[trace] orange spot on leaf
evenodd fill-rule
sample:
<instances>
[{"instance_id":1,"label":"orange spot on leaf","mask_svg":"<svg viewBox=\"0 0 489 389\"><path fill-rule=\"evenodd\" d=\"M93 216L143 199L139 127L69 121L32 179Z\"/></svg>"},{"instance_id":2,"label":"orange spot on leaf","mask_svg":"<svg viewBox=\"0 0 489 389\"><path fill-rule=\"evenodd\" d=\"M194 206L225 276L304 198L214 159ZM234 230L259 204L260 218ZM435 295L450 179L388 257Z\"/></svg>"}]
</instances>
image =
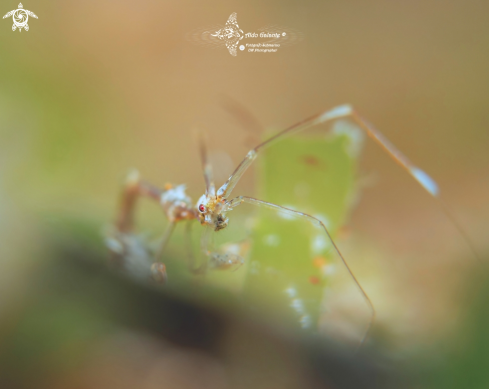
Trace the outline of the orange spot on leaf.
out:
<instances>
[{"instance_id":1,"label":"orange spot on leaf","mask_svg":"<svg viewBox=\"0 0 489 389\"><path fill-rule=\"evenodd\" d=\"M320 256L319 256L313 259L313 266L317 268L321 268L328 263L325 258Z\"/></svg>"},{"instance_id":2,"label":"orange spot on leaf","mask_svg":"<svg viewBox=\"0 0 489 389\"><path fill-rule=\"evenodd\" d=\"M303 163L310 166L321 169L325 169L325 164L323 161L316 157L312 155L304 155L300 157L299 160Z\"/></svg>"},{"instance_id":3,"label":"orange spot on leaf","mask_svg":"<svg viewBox=\"0 0 489 389\"><path fill-rule=\"evenodd\" d=\"M320 281L319 277L315 276L311 276L310 278L309 276L309 282L314 285L316 285L320 283Z\"/></svg>"}]
</instances>

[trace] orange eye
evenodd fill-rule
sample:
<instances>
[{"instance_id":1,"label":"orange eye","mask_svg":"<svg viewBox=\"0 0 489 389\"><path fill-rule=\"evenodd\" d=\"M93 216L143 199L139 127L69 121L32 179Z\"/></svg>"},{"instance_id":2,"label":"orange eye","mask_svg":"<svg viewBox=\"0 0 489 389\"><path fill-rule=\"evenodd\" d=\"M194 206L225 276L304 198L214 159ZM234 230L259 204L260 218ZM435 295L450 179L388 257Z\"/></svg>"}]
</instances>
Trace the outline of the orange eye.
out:
<instances>
[{"instance_id":1,"label":"orange eye","mask_svg":"<svg viewBox=\"0 0 489 389\"><path fill-rule=\"evenodd\" d=\"M205 206L202 204L200 204L198 208L201 213L205 212Z\"/></svg>"}]
</instances>

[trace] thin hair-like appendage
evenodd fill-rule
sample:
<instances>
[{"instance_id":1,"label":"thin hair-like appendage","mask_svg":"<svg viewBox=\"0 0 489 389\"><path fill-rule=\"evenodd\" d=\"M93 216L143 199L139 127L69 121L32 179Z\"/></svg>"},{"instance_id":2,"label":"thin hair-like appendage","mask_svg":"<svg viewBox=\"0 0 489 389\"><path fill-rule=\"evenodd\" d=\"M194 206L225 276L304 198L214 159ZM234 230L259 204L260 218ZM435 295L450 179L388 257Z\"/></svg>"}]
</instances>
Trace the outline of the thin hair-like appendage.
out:
<instances>
[{"instance_id":1,"label":"thin hair-like appendage","mask_svg":"<svg viewBox=\"0 0 489 389\"><path fill-rule=\"evenodd\" d=\"M368 325L358 347L363 345L368 336L376 315L375 309L369 297L360 284L337 246L323 222L317 218L311 215L261 200L246 196L238 196L227 202L230 210L233 209L243 203L246 203L257 206L261 206L293 216L300 217L317 226L323 229L327 236L335 251L339 257L342 263L346 268L350 276L356 285L365 301L371 313Z\"/></svg>"},{"instance_id":2,"label":"thin hair-like appendage","mask_svg":"<svg viewBox=\"0 0 489 389\"><path fill-rule=\"evenodd\" d=\"M257 146L249 152L225 183L219 189L216 193L227 199L234 188L248 168L257 157L258 152L270 146L276 142L286 137L307 129L313 126L342 118L352 118L364 132L372 139L392 158L414 178L418 184L430 194L438 203L442 211L454 226L476 259L480 262L480 257L474 247L466 232L455 218L447 205L440 198L440 192L437 183L426 173L415 165L388 140L383 134L364 119L349 105L342 105L310 117L295 124L283 130Z\"/></svg>"},{"instance_id":3,"label":"thin hair-like appendage","mask_svg":"<svg viewBox=\"0 0 489 389\"><path fill-rule=\"evenodd\" d=\"M206 195L215 195L215 185L213 179L213 170L208 158L207 147L204 138L203 134L201 132L199 140L199 147L200 155L205 183L206 187Z\"/></svg>"},{"instance_id":4,"label":"thin hair-like appendage","mask_svg":"<svg viewBox=\"0 0 489 389\"><path fill-rule=\"evenodd\" d=\"M170 221L164 232L159 245L158 251L156 252L155 259L156 261L160 261L163 255L164 250L173 232L176 225L176 221Z\"/></svg>"},{"instance_id":5,"label":"thin hair-like appendage","mask_svg":"<svg viewBox=\"0 0 489 389\"><path fill-rule=\"evenodd\" d=\"M343 118L350 118L392 158L412 176L421 187L437 201L442 211L454 226L477 260L480 260L474 247L465 231L454 217L445 203L441 200L438 185L430 176L416 166L389 141L384 135L364 119L349 105L342 105L305 119L283 130L250 150L225 183L218 189L217 194L226 200L226 204L229 210L244 202L256 205L260 205L303 217L323 228L338 255L362 294L371 312L371 319L359 346L364 344L375 319L375 309L370 299L354 275L326 227L322 222L313 216L260 200L242 196L227 200L238 182L256 158L259 152L286 137L292 135L316 125Z\"/></svg>"}]
</instances>

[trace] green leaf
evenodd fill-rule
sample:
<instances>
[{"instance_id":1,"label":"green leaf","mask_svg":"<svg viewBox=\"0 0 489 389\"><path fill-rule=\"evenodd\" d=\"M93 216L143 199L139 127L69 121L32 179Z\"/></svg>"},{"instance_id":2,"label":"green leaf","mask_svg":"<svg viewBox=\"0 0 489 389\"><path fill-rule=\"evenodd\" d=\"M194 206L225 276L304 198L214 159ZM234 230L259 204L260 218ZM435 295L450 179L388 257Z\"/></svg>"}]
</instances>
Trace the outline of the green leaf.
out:
<instances>
[{"instance_id":1,"label":"green leaf","mask_svg":"<svg viewBox=\"0 0 489 389\"><path fill-rule=\"evenodd\" d=\"M335 266L341 265L326 232L303 217L293 217L260 206L253 231L253 245L244 292L249 299L274 310L304 328L316 329L320 314L324 288L328 286ZM326 135L313 137L287 138L265 150L258 165L260 199L314 216L322 221L334 239L340 229L346 221L354 198L357 159L363 138L360 130L350 122L338 120Z\"/></svg>"}]
</instances>

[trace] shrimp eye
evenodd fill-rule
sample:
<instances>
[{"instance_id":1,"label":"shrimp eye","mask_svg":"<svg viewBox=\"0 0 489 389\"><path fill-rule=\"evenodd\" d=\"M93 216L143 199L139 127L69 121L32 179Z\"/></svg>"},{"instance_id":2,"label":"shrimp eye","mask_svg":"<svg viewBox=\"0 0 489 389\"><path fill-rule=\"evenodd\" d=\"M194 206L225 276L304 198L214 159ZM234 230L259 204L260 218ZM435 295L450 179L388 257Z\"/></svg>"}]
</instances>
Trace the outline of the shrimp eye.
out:
<instances>
[{"instance_id":1,"label":"shrimp eye","mask_svg":"<svg viewBox=\"0 0 489 389\"><path fill-rule=\"evenodd\" d=\"M201 213L205 212L205 206L202 204L200 204L198 208Z\"/></svg>"}]
</instances>

